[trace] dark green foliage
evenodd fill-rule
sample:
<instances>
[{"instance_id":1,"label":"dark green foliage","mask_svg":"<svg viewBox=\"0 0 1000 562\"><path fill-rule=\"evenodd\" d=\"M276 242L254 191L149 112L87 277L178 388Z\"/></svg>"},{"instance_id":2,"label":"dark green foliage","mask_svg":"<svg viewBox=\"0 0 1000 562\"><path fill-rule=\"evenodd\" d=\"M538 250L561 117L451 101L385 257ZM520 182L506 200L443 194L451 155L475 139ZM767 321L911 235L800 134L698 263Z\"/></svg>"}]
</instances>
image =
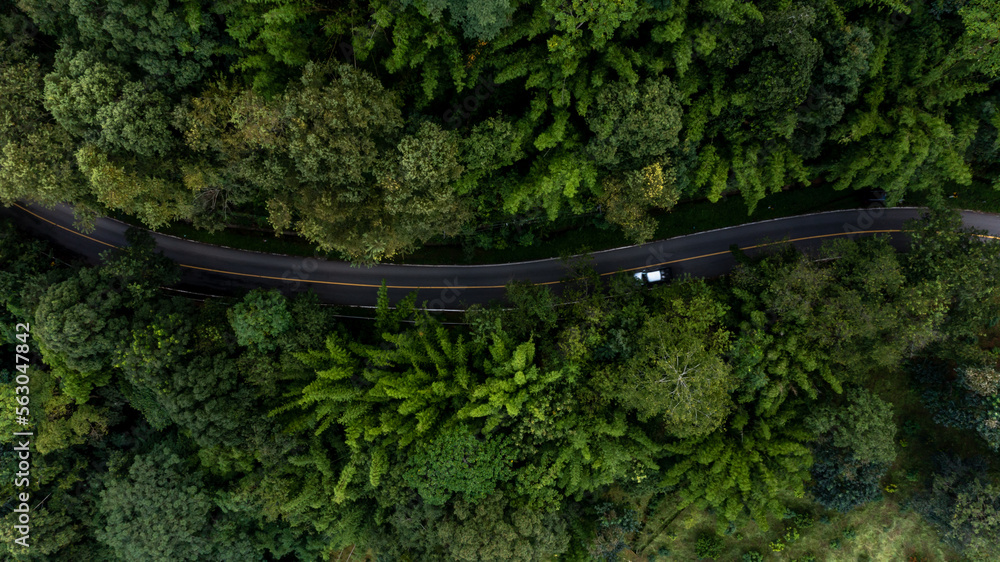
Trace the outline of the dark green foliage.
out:
<instances>
[{"instance_id":1,"label":"dark green foliage","mask_svg":"<svg viewBox=\"0 0 1000 562\"><path fill-rule=\"evenodd\" d=\"M669 161L653 163L641 169L624 172L621 176L608 176L602 184L604 192L599 202L606 207L605 216L608 222L618 225L628 237L637 243L644 242L653 237L657 223L647 214L651 209L668 210L676 204L679 198L679 192L677 188L675 170L669 167Z\"/></svg>"},{"instance_id":2,"label":"dark green foliage","mask_svg":"<svg viewBox=\"0 0 1000 562\"><path fill-rule=\"evenodd\" d=\"M213 2L212 11L225 17L227 34L238 42L240 49L234 49L237 61L232 67L249 75L255 91L265 94L276 94L284 90L287 82L294 79L293 69L305 65L313 54L314 45L320 38L324 18L318 17L322 10L318 5L298 0L270 0L254 2L230 1Z\"/></svg>"},{"instance_id":3,"label":"dark green foliage","mask_svg":"<svg viewBox=\"0 0 1000 562\"><path fill-rule=\"evenodd\" d=\"M977 347L1000 315L994 286L1000 270L995 246L959 229L957 216L935 212L910 227L914 250L902 257L883 239L828 246L819 263L790 249L747 259L727 282L682 282L648 292L585 272L559 296L542 287L515 285L507 292L508 309L483 307L458 329L414 312L412 298L391 311L383 293L374 326L335 322L315 300L256 290L235 304L171 300L158 289L176 282L178 272L139 238L97 268L61 268L51 251L0 229L0 296L5 344L11 322L30 321L39 365L37 467L52 498L36 513L41 536L31 556L55 559L324 560L345 546L403 560L541 560L590 554L611 560L633 544L641 517L625 504L604 505L610 492L633 504L645 493L714 511L720 530L787 514L783 500L807 490L825 507L846 511L880 496L879 481L896 452L892 410L867 390L871 377L913 357L914 385L938 423L979 434L995 450L1000 444L1000 385L992 358ZM997 6L988 0L952 2L765 2L377 0L365 1L20 0L0 5L0 201L72 202L96 211L123 211L156 228L189 219L198 227L219 228L239 211L356 261L374 262L490 224L537 222L527 232L469 235L478 244L530 243L561 219L599 208L595 223L641 241L655 236L656 218L685 198L741 196L750 213L777 190L823 178L839 189L883 187L894 204L923 189L933 200L978 178L998 185ZM996 489L979 467L941 472L919 505L950 541L973 555L996 552ZM718 558L719 538L701 538L697 554ZM807 521L798 517L783 530L790 541ZM886 21L888 8L908 12L906 22ZM4 372L0 397L11 397L10 372Z\"/></svg>"},{"instance_id":4,"label":"dark green foliage","mask_svg":"<svg viewBox=\"0 0 1000 562\"><path fill-rule=\"evenodd\" d=\"M147 397L135 406L155 425L162 424L165 418L176 424L202 446L238 445L252 428L241 412L253 401L251 388L239 384L240 378L235 364L226 354L228 342L220 337L220 326L205 314L200 314L185 301L173 301L157 309L145 325L135 325L115 364L124 374L124 383L135 395ZM199 320L203 330L194 331L189 321L190 317Z\"/></svg>"},{"instance_id":5,"label":"dark green foliage","mask_svg":"<svg viewBox=\"0 0 1000 562\"><path fill-rule=\"evenodd\" d=\"M925 358L915 360L909 367L916 380L924 386L922 399L927 408L933 413L935 423L950 427L962 429L971 429L975 427L977 419L973 409L968 407L968 400L975 400L968 393L962 392L959 386L951 383L953 379L948 376L949 370L947 366L939 361Z\"/></svg>"},{"instance_id":6,"label":"dark green foliage","mask_svg":"<svg viewBox=\"0 0 1000 562\"><path fill-rule=\"evenodd\" d=\"M837 406L825 405L813 409L806 421L806 426L817 434L821 445L845 451L861 462L885 465L891 464L896 457L895 442L896 427L893 418L893 412L890 404L882 400L875 394L863 388L852 387L844 393L845 402Z\"/></svg>"},{"instance_id":7,"label":"dark green foliage","mask_svg":"<svg viewBox=\"0 0 1000 562\"><path fill-rule=\"evenodd\" d=\"M677 145L677 136L681 127L681 115L680 96L675 87L668 78L662 77L638 85L618 82L606 85L596 97L595 104L589 114L588 123L595 136L588 145L588 150L598 162L611 168L639 169Z\"/></svg>"},{"instance_id":8,"label":"dark green foliage","mask_svg":"<svg viewBox=\"0 0 1000 562\"><path fill-rule=\"evenodd\" d=\"M764 558L763 554L758 551L748 551L741 556L741 562L763 562Z\"/></svg>"},{"instance_id":9,"label":"dark green foliage","mask_svg":"<svg viewBox=\"0 0 1000 562\"><path fill-rule=\"evenodd\" d=\"M708 558L713 560L720 555L723 548L723 543L721 537L713 533L703 533L697 540L695 547L696 554L701 558Z\"/></svg>"},{"instance_id":10,"label":"dark green foliage","mask_svg":"<svg viewBox=\"0 0 1000 562\"><path fill-rule=\"evenodd\" d=\"M180 269L177 264L157 251L155 240L147 231L131 228L124 234L128 245L120 249L108 250L101 254L103 264L100 270L103 275L109 278L115 287L123 291L130 298L133 309L138 309L140 304L148 301L155 296L160 288L172 286L180 280Z\"/></svg>"},{"instance_id":11,"label":"dark green foliage","mask_svg":"<svg viewBox=\"0 0 1000 562\"><path fill-rule=\"evenodd\" d=\"M803 529L805 529L813 526L815 522L813 516L807 513L792 512L795 514L792 518L796 527Z\"/></svg>"},{"instance_id":12,"label":"dark green foliage","mask_svg":"<svg viewBox=\"0 0 1000 562\"><path fill-rule=\"evenodd\" d=\"M1000 535L1000 488L983 476L987 466L982 458L965 459L940 453L935 460L936 467L930 489L912 500L912 507L940 530L945 540L963 551L974 560L988 560L994 557L999 546L998 539Z\"/></svg>"},{"instance_id":13,"label":"dark green foliage","mask_svg":"<svg viewBox=\"0 0 1000 562\"><path fill-rule=\"evenodd\" d=\"M724 429L708 435L685 439L665 446L666 450L677 457L677 462L664 473L663 486L678 486L685 504L708 505L717 510L718 524L744 521L750 517L762 528L768 528L767 515L779 515L786 512L778 497L790 490L804 491L804 485L808 478L812 457L806 444L812 436L801 427L801 404L784 405L774 416L755 416L744 407L731 414Z\"/></svg>"},{"instance_id":14,"label":"dark green foliage","mask_svg":"<svg viewBox=\"0 0 1000 562\"><path fill-rule=\"evenodd\" d=\"M203 10L198 3L157 0L135 3L118 0L99 2L92 0L30 0L24 3L27 12L39 25L43 32L59 36L70 46L92 48L112 63L131 66L144 75L160 89L175 91L195 84L205 76L219 47L217 31L209 13Z\"/></svg>"},{"instance_id":15,"label":"dark green foliage","mask_svg":"<svg viewBox=\"0 0 1000 562\"><path fill-rule=\"evenodd\" d=\"M261 559L260 554L250 547L246 536L234 536L231 529L226 529L226 516L212 515L213 507L210 493L206 488L203 471L192 470L192 463L184 458L181 453L165 444L120 465L111 467L106 487L101 493L100 510L105 526L96 536L114 550L117 556L126 560L200 560L207 556L219 560L246 560Z\"/></svg>"},{"instance_id":16,"label":"dark green foliage","mask_svg":"<svg viewBox=\"0 0 1000 562\"><path fill-rule=\"evenodd\" d=\"M882 495L880 481L888 469L888 465L859 460L850 454L829 446L822 446L814 450L814 465L809 469L814 481L811 492L818 503L829 509L846 512L866 503L880 499Z\"/></svg>"},{"instance_id":17,"label":"dark green foliage","mask_svg":"<svg viewBox=\"0 0 1000 562\"><path fill-rule=\"evenodd\" d=\"M488 41L493 39L509 24L516 5L512 0L488 0L484 1L466 0L401 0L404 6L415 5L421 13L434 21L439 21L446 10L451 24L461 28L467 38Z\"/></svg>"},{"instance_id":18,"label":"dark green foliage","mask_svg":"<svg viewBox=\"0 0 1000 562\"><path fill-rule=\"evenodd\" d=\"M410 132L404 132L398 93L385 89L371 73L343 64L309 62L303 66L300 84L290 86L283 95L270 100L223 83L214 86L175 111L176 124L184 131L187 146L213 160L194 162L184 171L186 185L208 197L246 201L248 188L265 194L270 223L279 231L294 226L300 234L327 250L338 250L357 260L378 260L413 248L419 242L441 234L456 234L469 216L467 204L454 188L461 175L459 135L427 120Z\"/></svg>"},{"instance_id":19,"label":"dark green foliage","mask_svg":"<svg viewBox=\"0 0 1000 562\"><path fill-rule=\"evenodd\" d=\"M86 453L79 451L75 453L62 453L41 458L33 454L32 470L35 475L41 474L30 489L31 497L30 511L32 530L38 525L45 525L49 531L43 535L32 532L27 550L14 543L14 539L22 535L13 529L17 522L17 513L10 510L18 505L10 500L2 511L4 527L0 534L4 540L1 550L9 560L41 561L66 558L97 562L111 562L118 559L111 548L94 538L97 491L86 487L84 482L94 475L92 469L80 461ZM26 492L25 488L13 488L13 470L5 493L13 500L13 492ZM5 443L5 448L12 449L11 445ZM47 496L46 502L38 503ZM43 487L49 489L42 493Z\"/></svg>"},{"instance_id":20,"label":"dark green foliage","mask_svg":"<svg viewBox=\"0 0 1000 562\"><path fill-rule=\"evenodd\" d=\"M455 503L453 514L446 515L434 528L433 539L444 553L444 558L451 560L519 560L541 562L565 551L569 541L565 521L558 513L546 513L535 510L514 507L501 495L497 494L475 505L464 502Z\"/></svg>"},{"instance_id":21,"label":"dark green foliage","mask_svg":"<svg viewBox=\"0 0 1000 562\"><path fill-rule=\"evenodd\" d=\"M648 318L639 332L638 348L616 378L620 388L613 394L628 408L636 410L640 419L654 418L662 422L670 433L679 437L697 436L712 432L721 425L733 407L730 394L737 384L728 366L721 358L729 336L727 331L718 328L717 324L726 312L726 306L715 300L706 284L692 283L688 295L668 303L662 313Z\"/></svg>"},{"instance_id":22,"label":"dark green foliage","mask_svg":"<svg viewBox=\"0 0 1000 562\"><path fill-rule=\"evenodd\" d=\"M993 389L993 385L983 373L989 373L990 367L962 367L957 374L941 361L930 358L918 358L908 365L913 378L922 385L921 397L924 404L932 413L934 422L947 427L976 431L994 451L1000 450L1000 404L999 393ZM970 380L969 372L979 374Z\"/></svg>"},{"instance_id":23,"label":"dark green foliage","mask_svg":"<svg viewBox=\"0 0 1000 562\"><path fill-rule=\"evenodd\" d=\"M876 366L893 366L912 350L927 344L934 336L935 322L940 322L941 313L928 312L922 307L905 307L919 297L906 284L906 272L893 250L885 240L867 239L858 242L836 243L824 248L825 255L839 257L831 266L820 265L788 246L740 264L731 280L733 293L739 300L740 337L736 343L735 363L744 381L740 401L755 400L758 408L777 408L793 387L815 399L826 388L840 393L845 383L864 376Z\"/></svg>"},{"instance_id":24,"label":"dark green foliage","mask_svg":"<svg viewBox=\"0 0 1000 562\"><path fill-rule=\"evenodd\" d=\"M107 150L129 152L144 156L165 156L174 145L169 129L169 107L163 94L131 78L127 72L114 63L106 63L94 52L85 50L76 52L64 48L57 54L55 67L45 80L45 93L46 107L60 126L77 136L94 141Z\"/></svg>"},{"instance_id":25,"label":"dark green foliage","mask_svg":"<svg viewBox=\"0 0 1000 562\"><path fill-rule=\"evenodd\" d=\"M34 333L42 344L41 351L53 367L56 375L61 377L64 391L80 403L84 403L92 390L109 382L111 373L108 369L120 344L128 340L127 333L131 324L130 310L136 309L161 286L173 284L178 278L177 266L154 252L154 245L149 235L134 231L127 235L132 245L124 250L104 254L105 265L99 268L81 269L67 279L44 286L33 287L30 305L33 309Z\"/></svg>"},{"instance_id":26,"label":"dark green foliage","mask_svg":"<svg viewBox=\"0 0 1000 562\"><path fill-rule=\"evenodd\" d=\"M27 48L34 42L28 37L19 34L20 41L13 41L0 47L0 141L0 202L7 204L20 199L32 200L50 204L66 200L78 200L84 192L82 182L73 165L75 147L70 134L63 128L53 123L44 106L44 68L36 57L28 55ZM6 15L0 14L0 23L19 27L31 22L19 14L9 19Z\"/></svg>"},{"instance_id":27,"label":"dark green foliage","mask_svg":"<svg viewBox=\"0 0 1000 562\"><path fill-rule=\"evenodd\" d=\"M0 273L0 303L5 304L4 308L14 316L25 319L30 318L30 310L26 308L29 304L24 302L24 289L42 279L42 275L56 264L51 259L53 250L48 244L40 240L28 238L7 220L0 220ZM3 332L6 340L14 335L8 326Z\"/></svg>"},{"instance_id":28,"label":"dark green foliage","mask_svg":"<svg viewBox=\"0 0 1000 562\"><path fill-rule=\"evenodd\" d=\"M51 361L93 378L99 386L107 383L107 373L101 373L108 365L108 360L128 326L127 318L116 313L125 305L122 294L111 289L109 281L101 278L96 270L81 270L78 275L49 287L39 300L34 316L36 335L46 348L62 359ZM83 401L94 384L85 383L78 389L68 387L67 392Z\"/></svg>"},{"instance_id":29,"label":"dark green foliage","mask_svg":"<svg viewBox=\"0 0 1000 562\"><path fill-rule=\"evenodd\" d=\"M910 191L929 191L933 197L979 178L996 183L996 94L992 91L1000 66L995 36L996 8L987 0L907 6L900 2L725 2L703 5L661 1L352 0L335 4L302 0L221 1L25 0L5 5L0 24L7 43L0 60L4 122L0 124L0 198L76 203L122 210L155 227L186 219L200 227L221 228L233 210L267 217L277 230L292 229L325 250L336 249L355 261L385 260L439 237L455 239L473 225L510 223L531 216L553 221L600 207L601 221L617 225L634 241L651 238L657 224L649 215L687 197L718 199L738 192L751 212L772 193L823 177L839 189L884 188L894 204ZM886 6L906 15L903 23L887 21ZM479 234L469 244L489 245L491 237ZM515 243L532 244L538 237L521 234Z\"/></svg>"},{"instance_id":30,"label":"dark green foliage","mask_svg":"<svg viewBox=\"0 0 1000 562\"><path fill-rule=\"evenodd\" d=\"M956 339L982 336L988 322L1000 314L997 302L992 297L997 289L991 280L1000 273L1000 259L993 241L976 236L985 232L963 227L960 215L954 210L933 210L911 224L912 251L907 254L906 263L911 283L926 285L929 293L935 289L950 307L949 313L941 328L946 334Z\"/></svg>"},{"instance_id":31,"label":"dark green foliage","mask_svg":"<svg viewBox=\"0 0 1000 562\"><path fill-rule=\"evenodd\" d=\"M614 561L619 559L619 553L627 548L631 548L636 534L642 527L634 510L614 505L610 503L604 503L596 506L597 523L593 538L588 549L590 556L599 560Z\"/></svg>"}]
</instances>

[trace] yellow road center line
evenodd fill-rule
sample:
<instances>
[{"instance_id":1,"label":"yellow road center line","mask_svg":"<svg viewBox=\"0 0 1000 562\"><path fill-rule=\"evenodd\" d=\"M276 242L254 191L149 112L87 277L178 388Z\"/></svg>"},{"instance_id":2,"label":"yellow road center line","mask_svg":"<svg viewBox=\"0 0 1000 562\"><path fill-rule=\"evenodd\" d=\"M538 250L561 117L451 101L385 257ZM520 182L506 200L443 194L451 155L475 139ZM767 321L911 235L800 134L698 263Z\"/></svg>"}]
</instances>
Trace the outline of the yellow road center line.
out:
<instances>
[{"instance_id":1,"label":"yellow road center line","mask_svg":"<svg viewBox=\"0 0 1000 562\"><path fill-rule=\"evenodd\" d=\"M380 288L381 285L332 281L278 277L207 268L179 263L179 267L226 275L283 281L367 288ZM823 238L860 234L898 233L903 231L898 229L886 229L848 232L817 235L748 246L739 248L741 250L748 250L781 244ZM504 289L507 285L467 286L404 286L386 285L390 289L407 289L411 290L432 289L452 289L456 290L477 289ZM727 250L620 270L627 272L716 256L731 253ZM14 206L31 215L52 225L92 241L113 248L119 247L93 238L74 230L55 223L15 203ZM532 283L536 285L552 285L561 283L562 281ZM600 274L600 276L614 275L619 270ZM980 235L985 238L1000 239L1000 237L987 235Z\"/></svg>"},{"instance_id":2,"label":"yellow road center line","mask_svg":"<svg viewBox=\"0 0 1000 562\"><path fill-rule=\"evenodd\" d=\"M120 248L117 246L101 241L69 228L63 226L53 222L15 203L14 202L13 206L45 222L71 233L103 245L113 248Z\"/></svg>"}]
</instances>

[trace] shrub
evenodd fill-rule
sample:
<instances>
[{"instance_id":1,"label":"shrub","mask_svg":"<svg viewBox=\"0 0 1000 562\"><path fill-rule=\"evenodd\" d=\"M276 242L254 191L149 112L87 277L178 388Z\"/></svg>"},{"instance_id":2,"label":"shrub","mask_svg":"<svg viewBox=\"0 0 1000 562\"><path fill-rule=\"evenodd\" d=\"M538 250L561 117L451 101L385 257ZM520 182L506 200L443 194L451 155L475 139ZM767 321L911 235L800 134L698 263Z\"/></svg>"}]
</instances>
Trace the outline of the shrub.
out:
<instances>
[{"instance_id":1,"label":"shrub","mask_svg":"<svg viewBox=\"0 0 1000 562\"><path fill-rule=\"evenodd\" d=\"M976 431L989 445L995 451L1000 451L1000 394L996 389L995 372L991 369L978 367L960 367L955 371L962 384L955 384L945 363L928 359L922 359L911 364L909 368L916 381L923 386L922 399L924 404L933 414L934 422L947 427Z\"/></svg>"},{"instance_id":2,"label":"shrub","mask_svg":"<svg viewBox=\"0 0 1000 562\"><path fill-rule=\"evenodd\" d=\"M816 433L820 443L840 450L843 455L852 457L863 463L891 464L896 457L895 436L897 429L894 421L892 405L881 399L878 395L863 388L851 387L844 392L845 404L837 406L827 404L814 407L803 423L807 428Z\"/></svg>"},{"instance_id":3,"label":"shrub","mask_svg":"<svg viewBox=\"0 0 1000 562\"><path fill-rule=\"evenodd\" d=\"M797 513L794 517L794 521L796 526L800 528L808 528L812 527L815 521L813 515L806 513Z\"/></svg>"},{"instance_id":4,"label":"shrub","mask_svg":"<svg viewBox=\"0 0 1000 562\"><path fill-rule=\"evenodd\" d=\"M695 547L696 554L701 558L709 558L714 559L721 554L723 547L723 543L720 537L713 533L705 533L700 536L697 541Z\"/></svg>"},{"instance_id":5,"label":"shrub","mask_svg":"<svg viewBox=\"0 0 1000 562\"><path fill-rule=\"evenodd\" d=\"M798 540L800 536L798 528L793 526L785 530L784 538L787 543L792 543Z\"/></svg>"},{"instance_id":6,"label":"shrub","mask_svg":"<svg viewBox=\"0 0 1000 562\"><path fill-rule=\"evenodd\" d=\"M291 313L288 311L286 298L276 290L254 289L227 312L229 321L236 335L239 346L254 347L264 352L277 348L273 338L288 330L292 323Z\"/></svg>"},{"instance_id":7,"label":"shrub","mask_svg":"<svg viewBox=\"0 0 1000 562\"><path fill-rule=\"evenodd\" d=\"M641 527L635 511L628 508L622 508L610 502L606 502L595 506L595 513L597 517L597 527L594 538L591 542L589 552L593 558L610 561L618 559L620 551L630 548L630 544Z\"/></svg>"},{"instance_id":8,"label":"shrub","mask_svg":"<svg viewBox=\"0 0 1000 562\"><path fill-rule=\"evenodd\" d=\"M821 446L814 450L814 463L810 470L815 483L812 492L816 501L826 508L846 513L858 506L882 498L882 493L879 484L889 465L881 465L859 461L848 454L828 446Z\"/></svg>"},{"instance_id":9,"label":"shrub","mask_svg":"<svg viewBox=\"0 0 1000 562\"><path fill-rule=\"evenodd\" d=\"M764 562L764 555L758 551L749 551L744 553L741 559L742 562Z\"/></svg>"},{"instance_id":10,"label":"shrub","mask_svg":"<svg viewBox=\"0 0 1000 562\"><path fill-rule=\"evenodd\" d=\"M913 498L910 506L940 531L945 542L962 551L972 559L983 560L995 560L995 553L1000 551L1000 487L990 483L986 474L988 464L982 459L965 459L940 454L935 460L937 466L930 490Z\"/></svg>"}]
</instances>

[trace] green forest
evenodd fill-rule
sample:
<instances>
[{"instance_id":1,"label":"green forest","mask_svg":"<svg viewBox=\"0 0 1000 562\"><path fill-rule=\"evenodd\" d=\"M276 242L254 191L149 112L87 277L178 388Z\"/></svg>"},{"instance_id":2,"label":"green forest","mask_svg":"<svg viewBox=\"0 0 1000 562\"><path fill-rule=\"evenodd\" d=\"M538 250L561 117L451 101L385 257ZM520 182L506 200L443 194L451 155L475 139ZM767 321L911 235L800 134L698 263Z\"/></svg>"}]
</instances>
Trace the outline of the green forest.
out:
<instances>
[{"instance_id":1,"label":"green forest","mask_svg":"<svg viewBox=\"0 0 1000 562\"><path fill-rule=\"evenodd\" d=\"M1000 547L1000 247L946 206L946 198L975 184L1000 189L1000 3L991 0L309 0L0 0L0 205L72 203L81 230L103 215L132 222L126 248L106 251L97 265L0 221L0 560L73 562L430 561L997 561ZM185 224L212 233L248 223L358 265L394 260L432 244L455 242L484 249L529 245L565 224L612 230L636 244L653 239L661 220L686 201L741 200L748 218L783 190L815 191L822 185L840 191L883 190L889 207L918 197L931 207L907 226L907 252L880 237L832 239L816 256L780 243L734 256L738 264L729 275L706 280L688 275L648 288L626 273L602 277L580 258L559 290L512 281L503 300L450 315L428 313L415 294L392 306L384 286L372 318L345 318L356 311L321 303L315 294L258 289L226 297L197 297L178 291L180 267L158 252L149 231ZM18 546L18 409L31 396L31 547ZM531 223L528 231L492 227Z\"/></svg>"},{"instance_id":2,"label":"green forest","mask_svg":"<svg viewBox=\"0 0 1000 562\"><path fill-rule=\"evenodd\" d=\"M977 180L997 182L997 76L1000 72L999 5L992 0L540 0L347 0L335 3L307 0L141 0L5 0L0 3L0 27L5 35L0 62L0 202L75 203L82 225L98 213L118 213L152 228L183 222L214 230L240 220L299 235L316 247L354 262L374 262L406 254L432 240L461 239L479 247L531 242L532 237L482 227L521 221L540 229L560 219L590 215L636 242L651 238L657 216L683 200L740 196L751 213L770 193L824 182L840 190L883 188L891 205L910 193L950 193Z\"/></svg>"},{"instance_id":3,"label":"green forest","mask_svg":"<svg viewBox=\"0 0 1000 562\"><path fill-rule=\"evenodd\" d=\"M105 253L100 266L86 267L4 222L0 235L0 284L6 357L19 345L12 327L29 323L34 364L30 388L37 430L32 461L35 533L29 550L13 544L16 501L4 503L1 534L11 559L92 561L309 560L694 560L995 560L1000 548L1000 299L995 289L1000 263L996 245L963 229L956 211L936 211L909 225L912 248L900 254L883 238L839 239L814 260L786 244L746 256L730 276L709 280L686 277L649 290L626 274L602 278L581 263L558 296L546 287L513 283L504 303L472 307L458 324L434 317L409 298L391 309L384 288L374 321L341 319L310 292L290 298L260 288L237 298L194 301L164 292L180 277L177 266L156 252L149 234L132 229L128 248ZM16 422L12 408L0 408L2 496L13 497ZM13 402L16 371L6 369L0 391Z\"/></svg>"}]
</instances>

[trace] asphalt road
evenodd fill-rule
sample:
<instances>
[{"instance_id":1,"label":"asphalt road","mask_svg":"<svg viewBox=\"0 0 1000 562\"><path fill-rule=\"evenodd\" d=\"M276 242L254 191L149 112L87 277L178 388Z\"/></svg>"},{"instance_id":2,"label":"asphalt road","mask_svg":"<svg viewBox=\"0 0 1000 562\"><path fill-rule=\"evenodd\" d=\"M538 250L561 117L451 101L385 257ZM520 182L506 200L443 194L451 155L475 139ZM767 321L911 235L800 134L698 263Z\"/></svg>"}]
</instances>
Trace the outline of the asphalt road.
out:
<instances>
[{"instance_id":1,"label":"asphalt road","mask_svg":"<svg viewBox=\"0 0 1000 562\"><path fill-rule=\"evenodd\" d=\"M382 265L356 268L347 263L232 249L200 243L166 235L154 234L160 251L183 267L183 286L214 294L231 294L257 287L277 288L288 294L312 288L324 303L371 307L376 304L377 291L384 278L393 304L416 289L419 303L426 301L429 309L455 310L501 297L505 284L512 280L525 280L536 284L557 285L570 275L568 265L559 259L476 266ZM810 214L747 224L589 254L590 263L600 275L670 266L675 276L686 274L711 278L728 272L736 263L728 248L734 243L751 253L786 239L805 251L815 251L823 242L835 238L868 235L889 235L894 245L903 249L908 241L902 231L905 221L920 216L919 208L874 208ZM97 219L95 231L84 235L73 228L73 212L67 205L49 209L17 206L0 209L1 213L29 231L96 262L100 253L108 248L125 245L126 224L108 218ZM968 211L963 213L964 223L1000 236L1000 216Z\"/></svg>"}]
</instances>

